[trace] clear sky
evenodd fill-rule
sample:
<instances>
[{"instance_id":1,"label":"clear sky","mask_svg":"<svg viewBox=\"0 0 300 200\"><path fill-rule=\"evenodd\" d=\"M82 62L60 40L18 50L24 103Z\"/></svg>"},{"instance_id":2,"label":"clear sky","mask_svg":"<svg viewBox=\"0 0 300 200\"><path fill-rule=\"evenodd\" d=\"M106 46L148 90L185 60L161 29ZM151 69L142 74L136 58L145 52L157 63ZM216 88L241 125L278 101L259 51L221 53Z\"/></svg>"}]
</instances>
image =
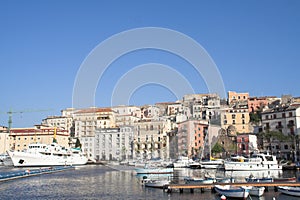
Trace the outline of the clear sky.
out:
<instances>
[{"instance_id":1,"label":"clear sky","mask_svg":"<svg viewBox=\"0 0 300 200\"><path fill-rule=\"evenodd\" d=\"M208 53L214 61L220 72L226 89L241 92L249 92L251 96L260 96L290 94L294 96L300 96L299 78L300 66L300 0L270 0L186 1L81 1L72 0L18 1L0 0L0 64L1 68L0 125L7 126L8 115L4 113L10 110L18 112L13 115L13 127L33 126L49 115L60 115L60 110L65 108L72 107L72 97L74 82L79 69L84 60L95 47L108 38L123 31L135 28L152 27L161 27L181 32L198 42ZM110 106L110 97L115 84L127 71L139 65L152 62L165 64L179 71L194 87L196 93L206 93L207 89L204 82L195 73L186 61L167 52L149 49L129 53L119 58L108 68L98 86L95 99L97 106L101 107ZM152 104L156 102L177 101L175 95L166 87L153 84L138 88L132 95L129 103L135 105ZM18 111L30 111L19 114Z\"/></svg>"}]
</instances>

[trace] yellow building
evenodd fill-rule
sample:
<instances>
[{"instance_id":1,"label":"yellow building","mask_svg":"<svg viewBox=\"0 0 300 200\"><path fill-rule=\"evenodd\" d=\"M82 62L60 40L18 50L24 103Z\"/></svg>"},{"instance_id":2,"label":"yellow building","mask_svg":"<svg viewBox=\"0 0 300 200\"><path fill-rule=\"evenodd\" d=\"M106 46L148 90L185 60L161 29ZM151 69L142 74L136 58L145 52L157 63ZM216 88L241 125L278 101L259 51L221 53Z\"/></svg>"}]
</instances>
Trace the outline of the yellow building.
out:
<instances>
[{"instance_id":1,"label":"yellow building","mask_svg":"<svg viewBox=\"0 0 300 200\"><path fill-rule=\"evenodd\" d=\"M7 128L7 127L0 126L0 154L4 154L8 149L9 151L9 134Z\"/></svg>"},{"instance_id":2,"label":"yellow building","mask_svg":"<svg viewBox=\"0 0 300 200\"><path fill-rule=\"evenodd\" d=\"M37 126L29 128L12 128L10 131L9 138L10 136L10 142L9 146L11 150L15 150L20 151L27 149L29 144L36 143L50 144L52 143L54 138L56 138L57 143L62 146L67 147L69 147L68 142L69 144L69 134L67 130L63 130L55 127L50 127L39 125L37 125Z\"/></svg>"},{"instance_id":3,"label":"yellow building","mask_svg":"<svg viewBox=\"0 0 300 200\"><path fill-rule=\"evenodd\" d=\"M241 133L249 133L250 131L250 117L249 112L247 108L241 109L228 108L224 110L223 111L221 115L221 127L226 130L231 131L232 134Z\"/></svg>"}]
</instances>

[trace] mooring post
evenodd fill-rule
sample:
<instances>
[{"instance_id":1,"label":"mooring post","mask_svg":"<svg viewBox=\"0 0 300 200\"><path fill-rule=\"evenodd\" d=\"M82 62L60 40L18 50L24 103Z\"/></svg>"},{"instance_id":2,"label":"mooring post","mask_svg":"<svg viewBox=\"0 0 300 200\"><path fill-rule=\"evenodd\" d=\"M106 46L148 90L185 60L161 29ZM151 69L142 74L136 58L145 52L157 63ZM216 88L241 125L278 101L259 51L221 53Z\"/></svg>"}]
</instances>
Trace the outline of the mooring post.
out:
<instances>
[{"instance_id":1,"label":"mooring post","mask_svg":"<svg viewBox=\"0 0 300 200\"><path fill-rule=\"evenodd\" d=\"M190 190L190 193L194 193L194 189L192 187Z\"/></svg>"},{"instance_id":2,"label":"mooring post","mask_svg":"<svg viewBox=\"0 0 300 200\"><path fill-rule=\"evenodd\" d=\"M181 193L183 193L183 188L180 188L179 191Z\"/></svg>"}]
</instances>

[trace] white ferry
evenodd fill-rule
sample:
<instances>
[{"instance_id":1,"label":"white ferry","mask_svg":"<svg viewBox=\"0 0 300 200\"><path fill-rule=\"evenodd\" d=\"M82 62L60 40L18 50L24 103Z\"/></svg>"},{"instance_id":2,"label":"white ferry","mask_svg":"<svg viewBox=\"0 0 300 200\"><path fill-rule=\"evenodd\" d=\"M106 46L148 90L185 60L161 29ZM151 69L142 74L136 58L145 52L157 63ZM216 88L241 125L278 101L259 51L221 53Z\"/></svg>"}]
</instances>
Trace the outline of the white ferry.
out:
<instances>
[{"instance_id":1,"label":"white ferry","mask_svg":"<svg viewBox=\"0 0 300 200\"><path fill-rule=\"evenodd\" d=\"M268 170L282 170L282 166L278 164L278 161L276 160L276 156L267 154L257 153L258 154L254 154L249 158L248 158L241 156L232 157L228 160L224 161L224 166L225 170L238 171L249 171Z\"/></svg>"},{"instance_id":2,"label":"white ferry","mask_svg":"<svg viewBox=\"0 0 300 200\"><path fill-rule=\"evenodd\" d=\"M49 145L43 144L29 144L28 149L20 152L18 151L9 151L7 152L11 159L15 167L19 167L42 166L52 166L73 165L83 165L87 163L88 159L83 153L80 149L70 148L72 149L67 149L61 146L56 143L53 143Z\"/></svg>"}]
</instances>

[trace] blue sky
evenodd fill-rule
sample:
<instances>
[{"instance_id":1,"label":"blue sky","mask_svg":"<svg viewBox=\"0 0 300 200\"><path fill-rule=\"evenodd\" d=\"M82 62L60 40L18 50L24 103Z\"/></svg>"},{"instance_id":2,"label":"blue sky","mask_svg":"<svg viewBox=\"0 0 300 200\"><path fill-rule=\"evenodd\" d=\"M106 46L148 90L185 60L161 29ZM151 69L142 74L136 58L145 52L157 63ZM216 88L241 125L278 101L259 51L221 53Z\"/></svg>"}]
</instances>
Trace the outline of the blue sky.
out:
<instances>
[{"instance_id":1,"label":"blue sky","mask_svg":"<svg viewBox=\"0 0 300 200\"><path fill-rule=\"evenodd\" d=\"M135 28L150 27L159 27L171 29L182 33L192 38L205 48L217 66L223 79L226 90L232 90L240 92L249 92L251 96L258 96L290 94L294 96L300 96L300 89L298 85L300 49L300 1L294 0L281 1L271 0L262 0L242 1L236 0L220 1L59 1L15 1L1 0L0 5L0 62L1 68L0 125L7 125L8 115L4 113L10 110L17 111L33 111L13 114L13 127L31 126L40 123L42 119L49 115L60 115L60 110L72 106L72 98L73 86L77 73L83 61L97 45L115 34ZM195 88L197 93L206 93L207 89L201 77L197 76L187 62L169 53L156 50L144 50L130 53L113 62L104 75L98 86L96 93L96 106L110 106L110 98L113 87L121 76L129 70L138 65L151 62L166 64L177 70L190 81ZM152 104L159 102L176 100L174 94L166 88L155 84L141 87L133 93L129 103L137 105Z\"/></svg>"}]
</instances>

